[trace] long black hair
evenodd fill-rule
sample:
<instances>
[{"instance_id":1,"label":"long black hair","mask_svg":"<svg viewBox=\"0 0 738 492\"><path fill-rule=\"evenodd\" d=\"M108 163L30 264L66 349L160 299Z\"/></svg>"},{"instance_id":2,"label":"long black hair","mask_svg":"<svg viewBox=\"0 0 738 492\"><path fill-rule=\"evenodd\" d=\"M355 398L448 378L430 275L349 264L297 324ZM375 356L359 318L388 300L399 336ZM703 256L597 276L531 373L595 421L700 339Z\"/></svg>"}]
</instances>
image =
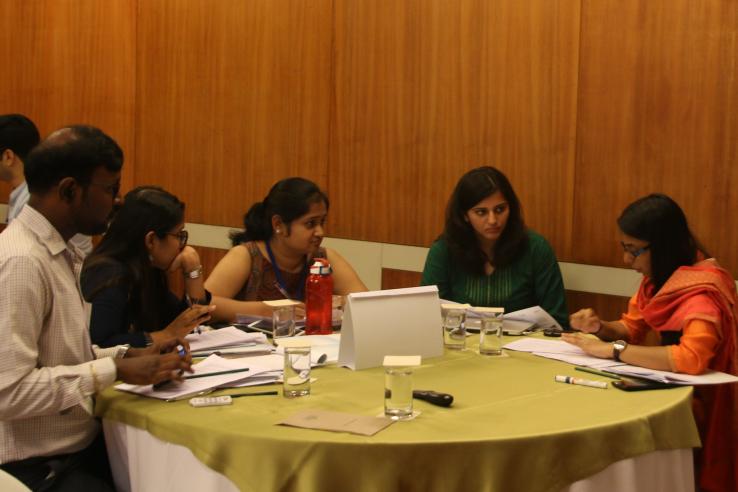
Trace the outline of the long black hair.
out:
<instances>
[{"instance_id":1,"label":"long black hair","mask_svg":"<svg viewBox=\"0 0 738 492\"><path fill-rule=\"evenodd\" d=\"M152 230L161 240L174 228L183 222L185 205L175 196L159 187L144 186L133 189L126 194L123 204L115 216L102 240L85 261L82 274L83 282L85 274L105 265L123 265L123 268L86 294L87 301L92 302L97 294L108 287L120 284L130 284L129 303L134 308L133 318L137 323L136 330L141 331L154 331L162 329L165 315L161 308L166 305L168 290L166 273L152 265L145 243L145 236Z\"/></svg>"},{"instance_id":2,"label":"long black hair","mask_svg":"<svg viewBox=\"0 0 738 492\"><path fill-rule=\"evenodd\" d=\"M455 187L447 206L445 228L442 236L448 245L452 259L470 273L479 274L484 272L484 265L488 260L496 267L502 267L511 264L526 250L528 242L527 230L523 220L520 202L506 176L495 167L483 166L472 170L463 175ZM480 248L473 228L466 218L467 212L481 201L500 191L509 205L509 217L500 237L494 244L491 258Z\"/></svg>"},{"instance_id":3,"label":"long black hair","mask_svg":"<svg viewBox=\"0 0 738 492\"><path fill-rule=\"evenodd\" d=\"M300 177L290 177L282 180L273 185L264 200L253 204L244 216L244 230L232 233L230 237L234 246L245 242L261 240L266 241L270 239L274 233L272 225L272 217L277 214L284 223L288 233L290 232L290 223L308 212L313 203L325 202L326 208L330 207L327 195L313 182Z\"/></svg>"},{"instance_id":4,"label":"long black hair","mask_svg":"<svg viewBox=\"0 0 738 492\"><path fill-rule=\"evenodd\" d=\"M651 194L637 200L626 207L616 221L621 231L627 235L648 242L651 255L651 279L657 291L663 286L671 275L681 266L689 266L695 263L697 259L698 251L705 251L691 232L684 212L674 200L663 194Z\"/></svg>"}]
</instances>

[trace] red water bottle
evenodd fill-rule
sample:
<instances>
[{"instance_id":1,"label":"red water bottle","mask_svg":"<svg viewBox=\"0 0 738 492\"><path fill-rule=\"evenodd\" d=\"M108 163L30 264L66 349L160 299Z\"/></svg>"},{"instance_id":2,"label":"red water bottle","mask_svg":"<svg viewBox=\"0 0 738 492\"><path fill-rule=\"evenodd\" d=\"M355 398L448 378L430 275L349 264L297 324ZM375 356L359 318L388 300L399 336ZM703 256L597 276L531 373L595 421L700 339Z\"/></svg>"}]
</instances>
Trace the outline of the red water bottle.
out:
<instances>
[{"instance_id":1,"label":"red water bottle","mask_svg":"<svg viewBox=\"0 0 738 492\"><path fill-rule=\"evenodd\" d=\"M310 268L309 274L306 280L305 294L306 316L305 335L321 334L332 334L332 308L333 282L331 266L326 259L320 258L316 258Z\"/></svg>"}]
</instances>

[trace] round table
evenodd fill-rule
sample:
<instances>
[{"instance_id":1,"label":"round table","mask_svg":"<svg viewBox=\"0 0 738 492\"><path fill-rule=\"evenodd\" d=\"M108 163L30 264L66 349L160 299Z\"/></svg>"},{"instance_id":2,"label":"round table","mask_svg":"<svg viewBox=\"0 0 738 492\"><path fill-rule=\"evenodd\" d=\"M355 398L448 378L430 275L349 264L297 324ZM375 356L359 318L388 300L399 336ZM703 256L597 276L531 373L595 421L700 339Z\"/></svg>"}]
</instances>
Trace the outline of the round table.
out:
<instances>
[{"instance_id":1,"label":"round table","mask_svg":"<svg viewBox=\"0 0 738 492\"><path fill-rule=\"evenodd\" d=\"M311 396L295 399L272 396L234 399L233 406L193 408L185 401L166 403L108 389L98 399L97 415L145 430L161 440L187 447L200 461L229 478L241 490L348 490L357 491L396 490L494 490L553 491L598 472L617 461L660 450L684 449L700 445L690 405L692 387L626 393L611 386L606 390L554 382L555 374L583 377L571 365L518 352L506 351L502 357L481 356L473 348L462 351L447 351L443 357L425 360L414 374L414 387L453 394L454 405L447 409L416 400L414 408L422 413L412 421L397 422L371 437L275 425L300 410L315 408L374 416L382 413L384 377L382 368L354 371L334 366L315 368ZM587 379L610 380L587 374Z\"/></svg>"}]
</instances>

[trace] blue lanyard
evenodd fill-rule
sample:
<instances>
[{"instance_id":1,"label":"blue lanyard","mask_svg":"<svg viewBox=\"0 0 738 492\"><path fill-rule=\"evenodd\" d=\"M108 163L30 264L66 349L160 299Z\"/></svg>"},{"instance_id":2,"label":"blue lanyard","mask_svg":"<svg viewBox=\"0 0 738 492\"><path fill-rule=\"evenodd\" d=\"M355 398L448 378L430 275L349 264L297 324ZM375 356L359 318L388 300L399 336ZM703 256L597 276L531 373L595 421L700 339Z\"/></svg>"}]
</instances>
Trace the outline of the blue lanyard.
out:
<instances>
[{"instance_id":1,"label":"blue lanyard","mask_svg":"<svg viewBox=\"0 0 738 492\"><path fill-rule=\"evenodd\" d=\"M283 293L289 294L287 287L281 276L280 270L277 264L268 240L266 240L265 245L268 255L268 256L273 268L277 282ZM303 292L308 269L307 260L304 265L299 283L294 299L301 300L303 299Z\"/></svg>"}]
</instances>

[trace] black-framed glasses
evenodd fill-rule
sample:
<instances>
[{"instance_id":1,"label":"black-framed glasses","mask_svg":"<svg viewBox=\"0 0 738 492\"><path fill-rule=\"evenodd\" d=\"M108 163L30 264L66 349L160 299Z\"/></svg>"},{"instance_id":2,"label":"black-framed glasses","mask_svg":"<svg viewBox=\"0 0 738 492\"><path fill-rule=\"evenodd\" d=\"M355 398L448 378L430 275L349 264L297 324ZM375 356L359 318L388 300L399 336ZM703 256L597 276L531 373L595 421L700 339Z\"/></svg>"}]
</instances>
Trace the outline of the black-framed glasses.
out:
<instances>
[{"instance_id":1,"label":"black-framed glasses","mask_svg":"<svg viewBox=\"0 0 738 492\"><path fill-rule=\"evenodd\" d=\"M164 233L167 235L173 236L178 238L180 248L182 248L187 245L188 239L188 231L187 231L183 229L177 233Z\"/></svg>"},{"instance_id":2,"label":"black-framed glasses","mask_svg":"<svg viewBox=\"0 0 738 492\"><path fill-rule=\"evenodd\" d=\"M623 249L623 251L629 254L634 258L638 257L650 249L650 245L647 245L635 250L627 246L625 243L621 242L621 245Z\"/></svg>"},{"instance_id":3,"label":"black-framed glasses","mask_svg":"<svg viewBox=\"0 0 738 492\"><path fill-rule=\"evenodd\" d=\"M90 182L90 185L98 186L102 188L106 193L111 194L114 198L118 196L120 191L121 185L120 181L111 184L105 183Z\"/></svg>"}]
</instances>

